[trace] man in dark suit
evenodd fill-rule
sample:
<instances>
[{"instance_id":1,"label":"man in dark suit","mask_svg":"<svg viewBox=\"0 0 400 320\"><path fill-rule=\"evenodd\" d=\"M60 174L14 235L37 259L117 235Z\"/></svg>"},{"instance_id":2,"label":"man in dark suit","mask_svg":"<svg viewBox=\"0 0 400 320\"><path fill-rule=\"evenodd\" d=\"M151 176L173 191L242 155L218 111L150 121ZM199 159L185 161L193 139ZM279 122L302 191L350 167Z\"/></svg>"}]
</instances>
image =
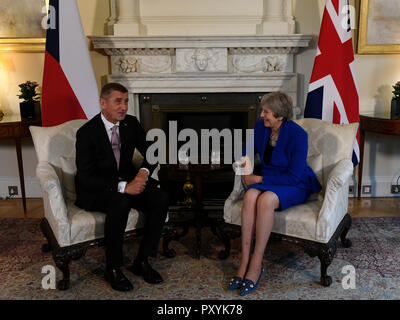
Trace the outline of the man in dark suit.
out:
<instances>
[{"instance_id":1,"label":"man in dark suit","mask_svg":"<svg viewBox=\"0 0 400 320\"><path fill-rule=\"evenodd\" d=\"M156 256L163 226L167 216L168 200L167 194L159 188L157 181L149 177L157 165L151 165L144 159L142 166L138 171L133 167L132 158L136 147L144 157L149 144L146 140L146 134L136 117L127 115L128 105L128 90L118 83L109 83L102 88L100 102L102 111L78 130L76 142L76 156L77 174L75 179L77 196L76 205L88 211L99 211L106 214L105 225L106 267L105 278L115 290L124 291L132 290L133 286L120 269L123 263L123 236L127 223L128 215L132 207L143 211L145 215L144 235L137 256L132 265L128 270L143 277L146 282L153 284L163 282L161 275L151 267L147 258Z\"/></svg>"}]
</instances>

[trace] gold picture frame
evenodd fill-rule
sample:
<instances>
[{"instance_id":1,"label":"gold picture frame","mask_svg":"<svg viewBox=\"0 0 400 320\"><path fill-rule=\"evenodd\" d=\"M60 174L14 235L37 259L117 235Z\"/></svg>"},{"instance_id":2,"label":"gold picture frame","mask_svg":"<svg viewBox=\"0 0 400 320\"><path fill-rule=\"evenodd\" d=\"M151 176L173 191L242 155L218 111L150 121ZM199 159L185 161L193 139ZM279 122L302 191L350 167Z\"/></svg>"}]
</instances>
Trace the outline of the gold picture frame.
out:
<instances>
[{"instance_id":1,"label":"gold picture frame","mask_svg":"<svg viewBox=\"0 0 400 320\"><path fill-rule=\"evenodd\" d=\"M390 43L390 40L386 40L391 33L386 32L385 24L394 28L390 21L393 21L391 17L386 17L386 22L384 14L379 16L372 16L380 14L390 11L391 6L395 7L395 2L399 0L387 0L383 1L379 0L362 0L360 3L359 24L357 54L393 54L400 53L400 44L396 43ZM373 33L379 34L379 43L371 42L371 37L373 40ZM382 9L380 13L375 10L370 12L371 7ZM397 35L397 27L400 27L397 16L397 21L395 21L396 26L395 30ZM368 24L376 21L375 20L380 20L374 26ZM399 43L400 40L396 38Z\"/></svg>"},{"instance_id":2,"label":"gold picture frame","mask_svg":"<svg viewBox=\"0 0 400 320\"><path fill-rule=\"evenodd\" d=\"M49 0L18 0L18 2L13 0L3 0L0 4L0 52L44 52L46 40L45 35L46 33L42 26L42 21L45 16L44 6L48 9Z\"/></svg>"},{"instance_id":3,"label":"gold picture frame","mask_svg":"<svg viewBox=\"0 0 400 320\"><path fill-rule=\"evenodd\" d=\"M31 53L40 52L44 52L45 48L46 38L0 38L0 52L27 52Z\"/></svg>"}]
</instances>

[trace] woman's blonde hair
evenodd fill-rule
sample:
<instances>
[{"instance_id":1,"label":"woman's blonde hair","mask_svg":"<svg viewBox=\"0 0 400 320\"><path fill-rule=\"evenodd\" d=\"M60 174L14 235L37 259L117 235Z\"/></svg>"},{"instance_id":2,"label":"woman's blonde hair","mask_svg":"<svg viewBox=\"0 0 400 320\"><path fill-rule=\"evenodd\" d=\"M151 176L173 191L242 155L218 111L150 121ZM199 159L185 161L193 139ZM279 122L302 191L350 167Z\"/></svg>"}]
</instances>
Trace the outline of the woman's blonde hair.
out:
<instances>
[{"instance_id":1,"label":"woman's blonde hair","mask_svg":"<svg viewBox=\"0 0 400 320\"><path fill-rule=\"evenodd\" d=\"M274 112L274 118L283 117L285 121L290 121L293 117L293 103L291 98L286 94L282 92L278 91L279 92L274 92L266 94L262 97L261 102L261 106L267 106L270 110Z\"/></svg>"}]
</instances>

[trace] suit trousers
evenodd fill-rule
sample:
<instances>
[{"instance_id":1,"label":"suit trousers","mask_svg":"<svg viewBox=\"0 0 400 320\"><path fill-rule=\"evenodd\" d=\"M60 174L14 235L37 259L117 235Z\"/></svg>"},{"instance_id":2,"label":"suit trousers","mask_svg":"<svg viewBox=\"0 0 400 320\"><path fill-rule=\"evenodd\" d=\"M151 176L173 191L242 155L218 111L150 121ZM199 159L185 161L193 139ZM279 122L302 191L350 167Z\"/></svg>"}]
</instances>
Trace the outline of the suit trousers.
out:
<instances>
[{"instance_id":1,"label":"suit trousers","mask_svg":"<svg viewBox=\"0 0 400 320\"><path fill-rule=\"evenodd\" d=\"M138 257L155 257L157 253L159 241L161 237L163 227L167 216L168 204L168 194L157 186L158 182L150 177L144 190L140 195L132 195L110 191L103 192L97 195L95 204L92 210L102 212L106 214L104 234L105 234L106 268L120 268L123 264L123 237L126 227L129 213L132 207L139 211L143 212L145 218L144 227L144 233L139 248Z\"/></svg>"}]
</instances>

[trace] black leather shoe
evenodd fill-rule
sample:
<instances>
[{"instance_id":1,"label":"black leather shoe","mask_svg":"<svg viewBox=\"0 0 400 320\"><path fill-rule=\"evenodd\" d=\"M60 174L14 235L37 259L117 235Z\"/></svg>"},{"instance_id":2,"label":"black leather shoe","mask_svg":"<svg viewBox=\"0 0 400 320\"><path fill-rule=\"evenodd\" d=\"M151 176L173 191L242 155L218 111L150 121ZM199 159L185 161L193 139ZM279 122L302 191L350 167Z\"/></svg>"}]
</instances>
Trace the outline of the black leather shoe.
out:
<instances>
[{"instance_id":1,"label":"black leather shoe","mask_svg":"<svg viewBox=\"0 0 400 320\"><path fill-rule=\"evenodd\" d=\"M117 269L114 269L106 270L104 274L105 278L106 281L110 284L113 289L118 291L122 291L124 292L133 290L133 286L129 280L124 275L121 270L116 268Z\"/></svg>"},{"instance_id":2,"label":"black leather shoe","mask_svg":"<svg viewBox=\"0 0 400 320\"><path fill-rule=\"evenodd\" d=\"M126 269L130 271L133 273L138 276L143 276L143 278L147 283L154 284L158 284L162 282L163 282L163 280L161 276L157 271L153 269L147 260L148 259L146 259L139 262L135 261L132 266L131 266Z\"/></svg>"}]
</instances>

